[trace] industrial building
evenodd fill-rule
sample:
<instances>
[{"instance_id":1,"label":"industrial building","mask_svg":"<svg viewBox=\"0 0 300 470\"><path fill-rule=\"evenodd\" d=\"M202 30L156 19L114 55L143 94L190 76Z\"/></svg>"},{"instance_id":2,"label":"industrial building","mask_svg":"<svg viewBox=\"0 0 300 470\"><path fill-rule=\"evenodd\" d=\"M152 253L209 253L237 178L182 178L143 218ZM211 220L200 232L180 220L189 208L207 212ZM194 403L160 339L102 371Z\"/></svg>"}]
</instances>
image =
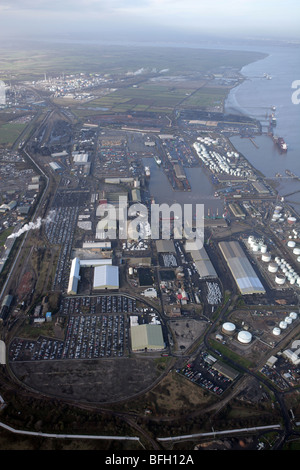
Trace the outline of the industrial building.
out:
<instances>
[{"instance_id":1,"label":"industrial building","mask_svg":"<svg viewBox=\"0 0 300 470\"><path fill-rule=\"evenodd\" d=\"M162 329L160 324L143 324L141 325L137 324L131 326L131 346L133 351L156 350L162 350L166 347L163 339Z\"/></svg>"},{"instance_id":2,"label":"industrial building","mask_svg":"<svg viewBox=\"0 0 300 470\"><path fill-rule=\"evenodd\" d=\"M117 266L105 265L100 266L96 266L94 269L94 275L93 288L97 290L103 290L108 289L115 290L119 289L119 269Z\"/></svg>"},{"instance_id":3,"label":"industrial building","mask_svg":"<svg viewBox=\"0 0 300 470\"><path fill-rule=\"evenodd\" d=\"M80 277L79 273L80 271L80 259L76 257L72 260L68 286L67 293L70 294L75 295L77 294L78 284Z\"/></svg>"},{"instance_id":4,"label":"industrial building","mask_svg":"<svg viewBox=\"0 0 300 470\"><path fill-rule=\"evenodd\" d=\"M174 241L170 239L160 239L156 241L156 248L158 253L174 253L176 252L175 248Z\"/></svg>"},{"instance_id":5,"label":"industrial building","mask_svg":"<svg viewBox=\"0 0 300 470\"><path fill-rule=\"evenodd\" d=\"M255 272L243 250L239 242L235 241L228 242L220 242L219 247L225 259L233 277L242 295L253 294L257 293L260 294L264 294L265 290L261 282Z\"/></svg>"},{"instance_id":6,"label":"industrial building","mask_svg":"<svg viewBox=\"0 0 300 470\"><path fill-rule=\"evenodd\" d=\"M216 278L218 277L214 267L204 247L203 246L199 248L195 249L198 244L191 242L186 242L185 247L185 251L190 253L194 263L196 269L199 275L199 277L203 279Z\"/></svg>"}]
</instances>

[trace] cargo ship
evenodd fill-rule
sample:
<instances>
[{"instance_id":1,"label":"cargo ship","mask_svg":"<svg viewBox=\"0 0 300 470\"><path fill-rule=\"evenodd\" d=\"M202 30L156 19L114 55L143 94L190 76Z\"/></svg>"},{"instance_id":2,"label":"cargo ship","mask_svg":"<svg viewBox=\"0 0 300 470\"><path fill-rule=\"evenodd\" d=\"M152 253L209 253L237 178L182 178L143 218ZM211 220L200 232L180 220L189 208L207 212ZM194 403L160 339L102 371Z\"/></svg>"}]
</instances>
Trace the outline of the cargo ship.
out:
<instances>
[{"instance_id":1,"label":"cargo ship","mask_svg":"<svg viewBox=\"0 0 300 470\"><path fill-rule=\"evenodd\" d=\"M150 168L147 166L145 166L145 175L148 179L150 176Z\"/></svg>"},{"instance_id":2,"label":"cargo ship","mask_svg":"<svg viewBox=\"0 0 300 470\"><path fill-rule=\"evenodd\" d=\"M288 147L285 141L282 137L275 137L274 135L273 139L276 144L281 152L286 153L288 148Z\"/></svg>"},{"instance_id":3,"label":"cargo ship","mask_svg":"<svg viewBox=\"0 0 300 470\"><path fill-rule=\"evenodd\" d=\"M155 162L156 160L157 165L161 165L161 163L162 163L160 158L158 156L154 156Z\"/></svg>"}]
</instances>

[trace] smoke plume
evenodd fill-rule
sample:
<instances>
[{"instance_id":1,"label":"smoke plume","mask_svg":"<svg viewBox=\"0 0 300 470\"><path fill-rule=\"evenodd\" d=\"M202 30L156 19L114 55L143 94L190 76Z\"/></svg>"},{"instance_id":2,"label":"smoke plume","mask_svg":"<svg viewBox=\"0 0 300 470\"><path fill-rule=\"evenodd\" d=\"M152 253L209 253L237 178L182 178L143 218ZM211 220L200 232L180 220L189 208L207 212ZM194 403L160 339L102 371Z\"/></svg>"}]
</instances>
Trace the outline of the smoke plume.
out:
<instances>
[{"instance_id":1,"label":"smoke plume","mask_svg":"<svg viewBox=\"0 0 300 470\"><path fill-rule=\"evenodd\" d=\"M37 218L36 222L30 222L26 224L20 229L16 232L11 234L8 238L17 238L27 231L39 229L41 227L43 223L49 223L53 222L54 219L55 211L50 211L48 215L45 219L40 218Z\"/></svg>"}]
</instances>

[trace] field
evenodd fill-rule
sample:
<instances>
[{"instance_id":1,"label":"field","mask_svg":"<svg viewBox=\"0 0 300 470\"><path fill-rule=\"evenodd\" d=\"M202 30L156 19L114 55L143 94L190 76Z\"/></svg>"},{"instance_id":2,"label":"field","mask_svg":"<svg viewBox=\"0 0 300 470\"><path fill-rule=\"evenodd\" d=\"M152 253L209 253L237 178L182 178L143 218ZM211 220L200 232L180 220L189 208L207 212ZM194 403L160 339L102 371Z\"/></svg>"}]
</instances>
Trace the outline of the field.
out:
<instances>
[{"instance_id":1,"label":"field","mask_svg":"<svg viewBox=\"0 0 300 470\"><path fill-rule=\"evenodd\" d=\"M0 125L0 144L6 145L10 146L9 145L13 144L25 128L27 124L17 123L8 123Z\"/></svg>"},{"instance_id":2,"label":"field","mask_svg":"<svg viewBox=\"0 0 300 470\"><path fill-rule=\"evenodd\" d=\"M78 73L76 72L111 74L134 73L142 69L148 71L158 71L167 70L169 74L192 74L220 69L220 67L233 67L237 69L265 56L259 52L230 51L184 48L148 47L89 45L76 44L72 45L62 44L46 44L42 46L35 44L29 44L27 49L24 45L9 46L1 51L0 67L2 79L36 80L44 78L44 73L55 75L62 72L66 73Z\"/></svg>"}]
</instances>

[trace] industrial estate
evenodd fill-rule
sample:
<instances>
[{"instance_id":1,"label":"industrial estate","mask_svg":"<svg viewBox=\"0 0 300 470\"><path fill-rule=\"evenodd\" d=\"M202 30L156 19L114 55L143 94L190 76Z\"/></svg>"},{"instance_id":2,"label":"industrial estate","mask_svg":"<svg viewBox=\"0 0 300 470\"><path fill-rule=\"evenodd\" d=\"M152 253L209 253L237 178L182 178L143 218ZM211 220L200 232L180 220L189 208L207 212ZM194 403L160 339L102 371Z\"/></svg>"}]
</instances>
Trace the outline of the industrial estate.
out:
<instances>
[{"instance_id":1,"label":"industrial estate","mask_svg":"<svg viewBox=\"0 0 300 470\"><path fill-rule=\"evenodd\" d=\"M298 394L300 381L299 314L300 274L300 215L276 192L276 178L267 181L231 143L231 137L238 135L255 144L255 137L266 133L273 141L277 152L289 152L276 135L275 107L269 106L267 127L249 117L224 114L224 101L231 88L242 82L241 66L261 56L250 53L215 57L211 50L211 68L193 71L138 67L117 70L57 70L54 64L48 65L45 73L9 68L0 71L7 85L6 102L0 112L0 177L1 301L0 384L1 406L0 421L15 429L34 432L74 435L103 435L96 446L120 445L120 449L279 449L297 430L300 413ZM187 201L192 194L197 204L204 204L202 241L200 245L184 236L172 211L172 203ZM141 206L146 208L167 202L169 210L161 206L159 237L154 239L149 218L138 211ZM120 221L108 216L111 209L119 213L125 208L129 216L120 232ZM200 187L200 178L208 184L210 194ZM287 170L286 178L299 178ZM172 194L171 200L164 201L164 194ZM228 430L226 437L217 434Z\"/></svg>"}]
</instances>

